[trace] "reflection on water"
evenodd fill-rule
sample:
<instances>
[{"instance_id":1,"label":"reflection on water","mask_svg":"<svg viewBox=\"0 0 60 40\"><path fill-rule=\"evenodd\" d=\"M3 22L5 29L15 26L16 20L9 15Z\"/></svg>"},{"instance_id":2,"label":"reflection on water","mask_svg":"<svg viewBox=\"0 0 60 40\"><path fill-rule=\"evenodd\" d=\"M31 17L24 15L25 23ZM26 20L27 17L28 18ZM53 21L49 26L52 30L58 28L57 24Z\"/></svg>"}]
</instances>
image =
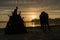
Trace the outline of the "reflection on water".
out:
<instances>
[{"instance_id":1,"label":"reflection on water","mask_svg":"<svg viewBox=\"0 0 60 40\"><path fill-rule=\"evenodd\" d=\"M31 21L27 22L24 23L26 27L35 27L40 26L40 23L36 22L37 23L33 22L29 22ZM0 23L0 28L5 28L7 23L7 22L3 23ZM55 24L48 24L51 25L57 25Z\"/></svg>"},{"instance_id":2,"label":"reflection on water","mask_svg":"<svg viewBox=\"0 0 60 40\"><path fill-rule=\"evenodd\" d=\"M35 22L25 22L26 27L31 27L40 26L40 24L35 24Z\"/></svg>"},{"instance_id":3,"label":"reflection on water","mask_svg":"<svg viewBox=\"0 0 60 40\"><path fill-rule=\"evenodd\" d=\"M36 27L41 26L39 22L25 22L26 27ZM58 24L52 23L49 22L49 24L50 26L55 25L56 25Z\"/></svg>"},{"instance_id":4,"label":"reflection on water","mask_svg":"<svg viewBox=\"0 0 60 40\"><path fill-rule=\"evenodd\" d=\"M30 27L41 26L38 24L33 23L35 22L29 22L31 21L27 22L24 23L26 27ZM8 22L4 23L0 23L0 28L5 28L7 23Z\"/></svg>"}]
</instances>

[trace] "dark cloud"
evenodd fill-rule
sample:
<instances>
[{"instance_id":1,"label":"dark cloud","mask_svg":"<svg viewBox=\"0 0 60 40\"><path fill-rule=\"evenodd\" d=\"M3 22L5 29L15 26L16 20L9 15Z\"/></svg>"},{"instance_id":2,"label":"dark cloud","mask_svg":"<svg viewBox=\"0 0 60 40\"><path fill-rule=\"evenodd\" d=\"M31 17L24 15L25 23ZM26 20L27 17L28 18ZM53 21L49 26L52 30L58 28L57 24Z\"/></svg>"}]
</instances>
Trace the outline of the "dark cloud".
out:
<instances>
[{"instance_id":1,"label":"dark cloud","mask_svg":"<svg viewBox=\"0 0 60 40\"><path fill-rule=\"evenodd\" d=\"M35 8L40 7L50 7L50 9L56 9L54 8L58 9L56 8L60 9L60 0L0 0L0 8L3 7L3 8L10 7L8 8L13 7L15 7L18 3L18 6L25 7L37 7Z\"/></svg>"},{"instance_id":2,"label":"dark cloud","mask_svg":"<svg viewBox=\"0 0 60 40\"><path fill-rule=\"evenodd\" d=\"M60 6L60 0L47 0L42 3L43 4L47 6Z\"/></svg>"}]
</instances>

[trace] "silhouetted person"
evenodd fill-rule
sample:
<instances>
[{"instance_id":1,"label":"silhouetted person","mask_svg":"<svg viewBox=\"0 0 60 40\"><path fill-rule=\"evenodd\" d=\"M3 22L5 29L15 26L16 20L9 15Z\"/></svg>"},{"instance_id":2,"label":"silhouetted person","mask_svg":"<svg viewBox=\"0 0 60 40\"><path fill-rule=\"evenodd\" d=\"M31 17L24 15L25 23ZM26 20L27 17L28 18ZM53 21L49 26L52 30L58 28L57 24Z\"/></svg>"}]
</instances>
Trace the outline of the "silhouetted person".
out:
<instances>
[{"instance_id":1,"label":"silhouetted person","mask_svg":"<svg viewBox=\"0 0 60 40\"><path fill-rule=\"evenodd\" d=\"M27 32L26 28L24 24L24 22L21 16L21 12L19 15L18 13L19 19L18 26L20 27L19 30L20 32L25 33Z\"/></svg>"},{"instance_id":2,"label":"silhouetted person","mask_svg":"<svg viewBox=\"0 0 60 40\"><path fill-rule=\"evenodd\" d=\"M50 29L48 19L48 14L47 13L43 11L40 16L40 20L41 28L45 31L50 31Z\"/></svg>"},{"instance_id":3,"label":"silhouetted person","mask_svg":"<svg viewBox=\"0 0 60 40\"><path fill-rule=\"evenodd\" d=\"M5 30L5 34L20 34L28 32L27 31L25 26L24 23L23 19L22 19L20 14L21 14L21 11L19 15L18 13L17 15L17 11L18 7L16 7L16 8L12 14L13 15L9 17L9 20L6 26Z\"/></svg>"}]
</instances>

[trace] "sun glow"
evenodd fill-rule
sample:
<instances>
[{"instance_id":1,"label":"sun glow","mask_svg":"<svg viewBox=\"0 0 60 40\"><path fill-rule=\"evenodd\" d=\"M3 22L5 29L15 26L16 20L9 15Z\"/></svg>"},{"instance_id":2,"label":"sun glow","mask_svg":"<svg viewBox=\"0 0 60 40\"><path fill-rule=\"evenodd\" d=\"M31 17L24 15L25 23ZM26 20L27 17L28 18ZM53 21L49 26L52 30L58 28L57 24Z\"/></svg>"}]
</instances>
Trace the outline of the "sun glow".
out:
<instances>
[{"instance_id":1,"label":"sun glow","mask_svg":"<svg viewBox=\"0 0 60 40\"><path fill-rule=\"evenodd\" d=\"M36 15L31 15L31 19L35 19L36 17Z\"/></svg>"},{"instance_id":2,"label":"sun glow","mask_svg":"<svg viewBox=\"0 0 60 40\"><path fill-rule=\"evenodd\" d=\"M30 14L31 19L35 19L37 15L36 16L36 12L30 12L31 16Z\"/></svg>"},{"instance_id":3,"label":"sun glow","mask_svg":"<svg viewBox=\"0 0 60 40\"><path fill-rule=\"evenodd\" d=\"M27 15L23 16L25 17L24 20L26 21L30 21L37 18L37 14L36 16L37 12L26 12Z\"/></svg>"}]
</instances>

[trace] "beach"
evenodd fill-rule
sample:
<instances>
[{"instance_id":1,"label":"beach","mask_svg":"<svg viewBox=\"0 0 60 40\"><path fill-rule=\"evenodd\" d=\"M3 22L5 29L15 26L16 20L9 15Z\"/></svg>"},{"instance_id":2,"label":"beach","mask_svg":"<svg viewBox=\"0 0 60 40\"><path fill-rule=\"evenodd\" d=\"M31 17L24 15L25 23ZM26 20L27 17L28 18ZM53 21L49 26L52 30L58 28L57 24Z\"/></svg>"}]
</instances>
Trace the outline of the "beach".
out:
<instances>
[{"instance_id":1,"label":"beach","mask_svg":"<svg viewBox=\"0 0 60 40\"><path fill-rule=\"evenodd\" d=\"M8 35L4 34L4 28L1 28L0 31L0 40L60 40L60 26L56 25L58 26L50 26L51 30L50 32L43 32L41 28L39 27L28 27L27 30L28 32L25 34L18 34Z\"/></svg>"}]
</instances>

